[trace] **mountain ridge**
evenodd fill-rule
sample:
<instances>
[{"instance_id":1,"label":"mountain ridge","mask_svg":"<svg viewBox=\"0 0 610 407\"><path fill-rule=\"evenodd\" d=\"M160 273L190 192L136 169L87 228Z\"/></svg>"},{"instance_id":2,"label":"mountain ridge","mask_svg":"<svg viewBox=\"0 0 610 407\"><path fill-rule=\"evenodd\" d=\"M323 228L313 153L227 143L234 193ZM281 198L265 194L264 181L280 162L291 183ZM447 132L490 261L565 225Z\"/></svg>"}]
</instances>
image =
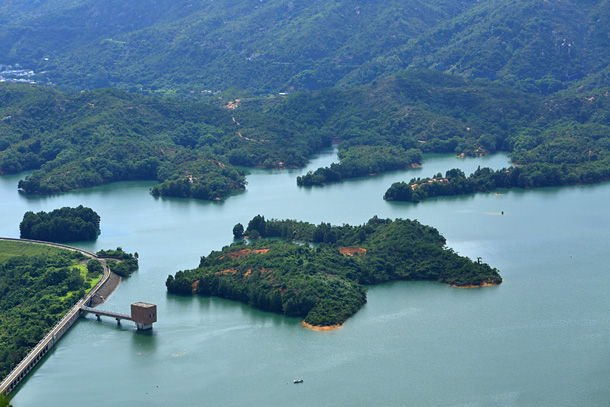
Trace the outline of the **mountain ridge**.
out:
<instances>
[{"instance_id":1,"label":"mountain ridge","mask_svg":"<svg viewBox=\"0 0 610 407\"><path fill-rule=\"evenodd\" d=\"M7 63L20 63L43 72L62 88L75 90L114 86L129 90L174 94L184 97L200 97L203 90L243 89L258 94L314 90L327 87L352 87L411 68L433 69L474 78L498 79L527 91L547 94L571 86L588 77L598 75L597 81L607 85L607 57L610 46L609 0L532 2L523 0L451 1L396 0L348 2L320 0L307 3L299 3L287 0L224 2L149 0L132 3L84 0L76 2L47 2L29 14L25 12L0 29L0 59ZM0 17L15 16L5 9L0 9Z\"/></svg>"}]
</instances>

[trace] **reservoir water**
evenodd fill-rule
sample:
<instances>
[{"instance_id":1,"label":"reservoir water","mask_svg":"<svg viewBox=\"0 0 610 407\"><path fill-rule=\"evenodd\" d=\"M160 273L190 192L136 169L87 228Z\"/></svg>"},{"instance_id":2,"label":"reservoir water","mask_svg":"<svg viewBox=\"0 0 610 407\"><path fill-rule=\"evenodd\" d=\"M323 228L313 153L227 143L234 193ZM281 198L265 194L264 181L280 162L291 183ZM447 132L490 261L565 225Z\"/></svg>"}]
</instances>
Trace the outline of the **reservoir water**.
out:
<instances>
[{"instance_id":1,"label":"reservoir water","mask_svg":"<svg viewBox=\"0 0 610 407\"><path fill-rule=\"evenodd\" d=\"M18 176L0 176L0 236L19 237L18 225L24 213L83 204L100 213L102 233L95 243L77 242L73 245L92 250L117 248L140 254L140 271L124 281L102 308L125 313L136 300L157 303L159 319L152 333L139 333L128 321L117 327L115 320L83 316L11 398L13 406L316 406L608 406L610 399L610 183L524 191L515 190L431 200L416 204L383 202L382 195L393 182L432 175L458 166L468 174L480 165L501 168L509 162L505 155L466 159L444 156L427 156L423 167L316 188L297 188L296 176L336 160L335 151L327 150L314 157L306 169L275 171L252 169L247 189L221 202L153 198L147 193L153 182L120 183L49 197L27 197L17 193ZM404 282L368 287L368 303L339 329L319 333L300 326L300 320L255 310L239 303L213 298L167 296L164 283L170 273L197 266L199 257L232 242L232 226L239 222L245 225L255 214L278 219L290 218L314 222L361 224L373 216L416 219L437 228L454 250L473 259L477 257L499 269L505 283L496 287L461 289L434 283ZM305 380L296 386L293 379Z\"/></svg>"}]
</instances>

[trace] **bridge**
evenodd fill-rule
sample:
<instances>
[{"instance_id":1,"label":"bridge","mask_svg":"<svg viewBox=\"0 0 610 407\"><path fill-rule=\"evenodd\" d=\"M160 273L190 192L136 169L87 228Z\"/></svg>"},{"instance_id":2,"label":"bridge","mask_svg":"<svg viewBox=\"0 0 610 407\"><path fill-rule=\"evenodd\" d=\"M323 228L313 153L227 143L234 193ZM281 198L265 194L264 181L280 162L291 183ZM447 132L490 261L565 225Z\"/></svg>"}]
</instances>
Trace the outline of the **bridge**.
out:
<instances>
[{"instance_id":1,"label":"bridge","mask_svg":"<svg viewBox=\"0 0 610 407\"><path fill-rule=\"evenodd\" d=\"M10 373L0 384L0 393L7 395L18 386L18 385L27 375L40 361L57 342L79 318L81 314L80 308L90 300L89 296L80 299L76 305L54 326L51 330L26 356Z\"/></svg>"},{"instance_id":2,"label":"bridge","mask_svg":"<svg viewBox=\"0 0 610 407\"><path fill-rule=\"evenodd\" d=\"M106 316L115 318L120 324L121 319L132 320L131 316L123 313L114 312L101 310L101 309L94 308L86 306L82 306L81 309L84 312L94 314L99 320L101 316Z\"/></svg>"},{"instance_id":3,"label":"bridge","mask_svg":"<svg viewBox=\"0 0 610 407\"><path fill-rule=\"evenodd\" d=\"M70 310L49 332L4 379L0 384L0 394L9 395L27 375L42 359L48 352L79 318L85 312L92 312L101 315L114 316L115 318L128 319L135 322L139 329L152 329L152 323L156 321L156 304L138 303L132 305L132 315L113 313L94 309L90 307L95 296L99 297L97 293L108 281L112 274L104 258L100 260L95 253L85 250L56 243L24 239L0 238L2 240L40 244L79 252L90 258L99 260L103 266L103 275L99 281L87 295L79 300ZM135 316L134 313L134 305L136 305Z\"/></svg>"},{"instance_id":4,"label":"bridge","mask_svg":"<svg viewBox=\"0 0 610 407\"><path fill-rule=\"evenodd\" d=\"M116 319L119 324L122 319L135 322L138 330L142 330L151 329L153 323L157 321L157 314L156 305L142 302L131 304L131 315L117 312L106 311L99 309L90 307L85 305L81 306L81 311L94 314L99 320L101 316L108 316Z\"/></svg>"}]
</instances>

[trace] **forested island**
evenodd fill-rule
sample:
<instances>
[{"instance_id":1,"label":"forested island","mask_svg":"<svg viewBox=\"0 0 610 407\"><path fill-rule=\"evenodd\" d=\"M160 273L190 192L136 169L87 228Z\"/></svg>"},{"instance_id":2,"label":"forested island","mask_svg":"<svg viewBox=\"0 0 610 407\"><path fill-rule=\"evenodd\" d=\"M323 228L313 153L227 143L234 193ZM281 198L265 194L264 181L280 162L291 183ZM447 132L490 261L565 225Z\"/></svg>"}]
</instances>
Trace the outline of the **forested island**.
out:
<instances>
[{"instance_id":1,"label":"forested island","mask_svg":"<svg viewBox=\"0 0 610 407\"><path fill-rule=\"evenodd\" d=\"M90 208L80 205L75 208L65 207L48 212L41 211L36 213L29 211L25 213L22 221L19 226L20 230L20 238L56 242L64 242L86 240L95 240L100 232L100 216Z\"/></svg>"},{"instance_id":2,"label":"forested island","mask_svg":"<svg viewBox=\"0 0 610 407\"><path fill-rule=\"evenodd\" d=\"M202 257L198 269L180 271L168 277L166 286L169 293L185 295L197 294L216 296L243 302L257 308L286 315L303 317L306 324L319 327L340 325L366 302L366 285L402 280L434 281L457 286L478 286L500 284L502 280L497 270L484 263L474 262L445 247L445 240L436 229L411 220L371 218L366 224L358 226L335 226L324 223L318 225L292 220L267 220L258 214L249 223L243 234L252 238L249 242L239 241ZM234 232L244 228L237 224ZM282 238L271 240L264 238Z\"/></svg>"},{"instance_id":3,"label":"forested island","mask_svg":"<svg viewBox=\"0 0 610 407\"><path fill-rule=\"evenodd\" d=\"M87 267L86 257L78 252L37 244L22 242L0 241L0 377L5 377L12 367L16 366L27 353L28 349L36 345L73 305L79 299L87 293L97 282L102 275L102 268Z\"/></svg>"}]
</instances>

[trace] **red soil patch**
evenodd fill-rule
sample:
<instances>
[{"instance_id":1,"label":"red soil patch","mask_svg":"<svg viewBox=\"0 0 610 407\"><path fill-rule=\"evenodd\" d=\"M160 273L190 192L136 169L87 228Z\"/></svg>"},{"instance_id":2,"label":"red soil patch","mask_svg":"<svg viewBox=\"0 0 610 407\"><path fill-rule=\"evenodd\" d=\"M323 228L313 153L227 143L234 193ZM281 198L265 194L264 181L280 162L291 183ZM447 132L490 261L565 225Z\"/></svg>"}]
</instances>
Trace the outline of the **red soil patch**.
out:
<instances>
[{"instance_id":1,"label":"red soil patch","mask_svg":"<svg viewBox=\"0 0 610 407\"><path fill-rule=\"evenodd\" d=\"M360 255L366 254L366 249L355 247L347 247L345 248L340 248L340 253L345 256L349 256Z\"/></svg>"},{"instance_id":2,"label":"red soil patch","mask_svg":"<svg viewBox=\"0 0 610 407\"><path fill-rule=\"evenodd\" d=\"M261 274L267 273L273 271L270 269L261 268ZM252 269L248 269L244 275L244 277L250 276L252 272Z\"/></svg>"},{"instance_id":3,"label":"red soil patch","mask_svg":"<svg viewBox=\"0 0 610 407\"><path fill-rule=\"evenodd\" d=\"M449 183L449 180L445 178L441 179L431 178L433 179L428 180L427 183L439 182L443 184L445 184ZM414 190L425 184L426 183L421 183L423 184L415 184L411 185L412 190Z\"/></svg>"},{"instance_id":4,"label":"red soil patch","mask_svg":"<svg viewBox=\"0 0 610 407\"><path fill-rule=\"evenodd\" d=\"M239 251L227 254L226 256L223 256L219 259L223 259L227 256L233 259L240 259L244 258L250 254L252 253L257 254L261 254L266 253L270 251L270 249L259 249L255 250L249 249L244 249Z\"/></svg>"}]
</instances>

